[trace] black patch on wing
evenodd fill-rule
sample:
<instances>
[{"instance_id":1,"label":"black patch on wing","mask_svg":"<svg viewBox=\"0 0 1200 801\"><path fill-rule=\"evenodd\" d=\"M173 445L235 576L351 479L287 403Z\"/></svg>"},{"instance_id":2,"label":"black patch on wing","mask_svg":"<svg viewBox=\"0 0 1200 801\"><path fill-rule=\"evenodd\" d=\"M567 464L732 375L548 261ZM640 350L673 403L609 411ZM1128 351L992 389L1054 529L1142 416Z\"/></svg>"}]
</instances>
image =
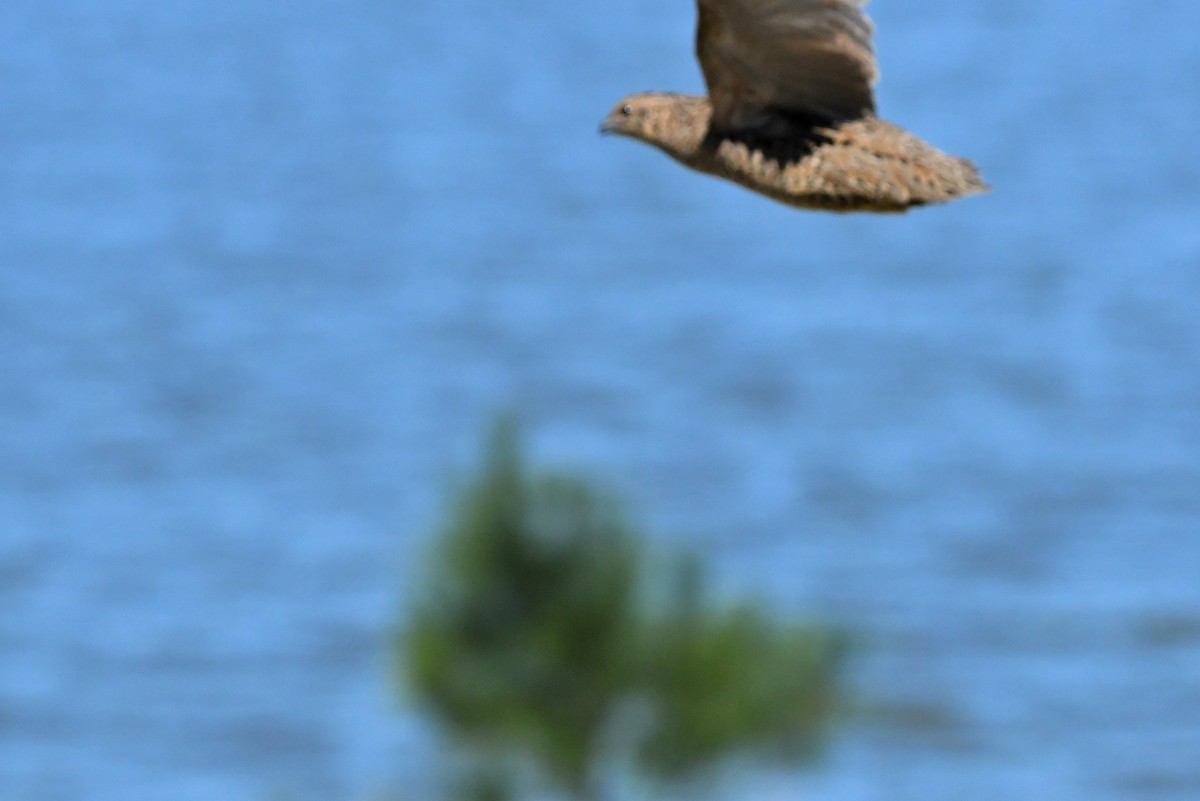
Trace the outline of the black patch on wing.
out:
<instances>
[{"instance_id":1,"label":"black patch on wing","mask_svg":"<svg viewBox=\"0 0 1200 801\"><path fill-rule=\"evenodd\" d=\"M767 110L761 124L734 130L723 130L715 126L710 126L702 146L715 151L725 141L743 144L752 152L761 152L765 158L777 162L781 168L800 161L809 156L820 147L833 141L824 130L835 127L841 120L815 113L786 109L772 108Z\"/></svg>"}]
</instances>

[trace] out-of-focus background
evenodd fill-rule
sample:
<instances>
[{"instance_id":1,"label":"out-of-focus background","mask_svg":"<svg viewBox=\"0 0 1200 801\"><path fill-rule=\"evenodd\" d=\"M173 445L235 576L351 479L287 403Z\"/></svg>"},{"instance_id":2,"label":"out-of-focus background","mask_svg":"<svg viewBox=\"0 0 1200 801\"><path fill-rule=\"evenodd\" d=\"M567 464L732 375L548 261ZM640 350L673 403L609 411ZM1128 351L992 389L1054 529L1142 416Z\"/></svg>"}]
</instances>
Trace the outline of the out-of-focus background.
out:
<instances>
[{"instance_id":1,"label":"out-of-focus background","mask_svg":"<svg viewBox=\"0 0 1200 801\"><path fill-rule=\"evenodd\" d=\"M702 90L691 52L693 2L194 0L8 0L0 20L0 711L0 797L40 801L366 798L399 787L407 799L433 798L428 766L439 756L426 719L391 696L388 639L448 502L497 411L518 411L532 461L581 467L615 490L661 543L699 548L720 587L851 626L860 640L851 678L866 715L845 725L815 770L747 779L729 797L853 801L1195 799L1200 793L1200 169L1200 56L1195 2L874 1L882 113L951 152L974 158L995 190L989 195L893 218L800 213L681 168L648 147L596 135L597 122L621 95L643 89Z\"/></svg>"}]
</instances>

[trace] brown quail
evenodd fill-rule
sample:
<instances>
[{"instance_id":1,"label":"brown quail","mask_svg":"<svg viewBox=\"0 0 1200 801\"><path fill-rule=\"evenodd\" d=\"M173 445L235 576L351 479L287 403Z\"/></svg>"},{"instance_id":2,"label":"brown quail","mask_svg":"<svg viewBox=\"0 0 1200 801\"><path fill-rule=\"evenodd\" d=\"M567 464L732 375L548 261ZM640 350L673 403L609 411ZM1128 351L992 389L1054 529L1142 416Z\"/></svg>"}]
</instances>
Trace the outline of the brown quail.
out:
<instances>
[{"instance_id":1,"label":"brown quail","mask_svg":"<svg viewBox=\"0 0 1200 801\"><path fill-rule=\"evenodd\" d=\"M708 87L708 97L660 92L637 93L620 101L602 123L601 131L632 137L655 146L690 168L734 181L754 191L796 207L842 211L900 212L916 206L946 201L987 190L972 162L944 153L901 128L876 116L872 87L878 75L871 43L872 26L857 0L700 0L695 49Z\"/></svg>"}]
</instances>

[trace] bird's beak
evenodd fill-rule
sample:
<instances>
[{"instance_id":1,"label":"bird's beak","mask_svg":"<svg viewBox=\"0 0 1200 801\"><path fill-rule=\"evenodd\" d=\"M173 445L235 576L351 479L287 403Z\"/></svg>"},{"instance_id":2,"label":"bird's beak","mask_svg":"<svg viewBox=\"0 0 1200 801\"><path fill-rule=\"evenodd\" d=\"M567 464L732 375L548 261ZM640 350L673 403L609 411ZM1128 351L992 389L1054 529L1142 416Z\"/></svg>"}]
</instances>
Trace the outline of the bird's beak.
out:
<instances>
[{"instance_id":1,"label":"bird's beak","mask_svg":"<svg viewBox=\"0 0 1200 801\"><path fill-rule=\"evenodd\" d=\"M606 117L600 124L599 129L600 134L609 134L616 133L618 129L614 120L610 117Z\"/></svg>"}]
</instances>

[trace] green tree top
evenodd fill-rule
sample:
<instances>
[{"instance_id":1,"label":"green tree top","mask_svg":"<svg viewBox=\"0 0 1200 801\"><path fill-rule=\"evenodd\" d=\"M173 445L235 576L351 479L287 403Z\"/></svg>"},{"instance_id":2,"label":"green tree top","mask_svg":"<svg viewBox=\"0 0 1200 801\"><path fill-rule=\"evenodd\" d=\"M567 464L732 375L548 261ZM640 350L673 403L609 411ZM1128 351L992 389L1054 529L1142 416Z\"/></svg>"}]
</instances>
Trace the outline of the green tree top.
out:
<instances>
[{"instance_id":1,"label":"green tree top","mask_svg":"<svg viewBox=\"0 0 1200 801\"><path fill-rule=\"evenodd\" d=\"M399 665L419 697L456 738L488 764L485 796L498 797L497 766L523 760L571 797L590 800L599 795L599 763L614 753L623 753L652 777L669 780L686 778L737 752L794 758L810 754L828 728L835 705L841 639L824 628L778 624L751 603L715 608L706 603L697 563L689 558L672 576L657 571L615 503L578 476L563 474L530 475L522 461L515 423L504 418L492 432L481 473L468 485L439 541L423 593L397 640ZM672 603L653 603L648 591L668 580L676 587ZM630 709L642 710L643 726L619 725Z\"/></svg>"}]
</instances>

